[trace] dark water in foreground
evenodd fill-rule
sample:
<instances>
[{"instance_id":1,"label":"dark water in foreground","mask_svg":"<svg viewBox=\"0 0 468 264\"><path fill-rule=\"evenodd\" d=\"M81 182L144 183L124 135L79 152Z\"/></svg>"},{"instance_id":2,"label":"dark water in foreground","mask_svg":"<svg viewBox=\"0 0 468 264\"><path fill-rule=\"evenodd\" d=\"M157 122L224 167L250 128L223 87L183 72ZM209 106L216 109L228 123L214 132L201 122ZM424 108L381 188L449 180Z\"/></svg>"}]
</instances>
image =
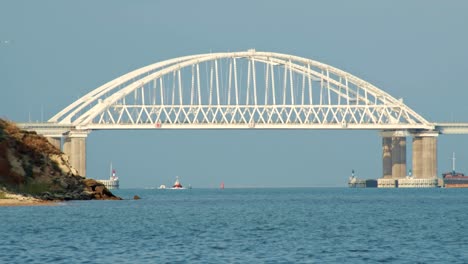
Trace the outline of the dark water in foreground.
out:
<instances>
[{"instance_id":1,"label":"dark water in foreground","mask_svg":"<svg viewBox=\"0 0 468 264\"><path fill-rule=\"evenodd\" d=\"M115 192L125 198L132 198L135 193L141 196L143 200L70 202L60 206L28 207L0 207L0 263L338 263L373 263L378 262L401 263L468 263L468 190L440 189L362 189L332 188L301 188L297 189L227 189L223 190L207 189L177 190L120 190Z\"/></svg>"}]
</instances>

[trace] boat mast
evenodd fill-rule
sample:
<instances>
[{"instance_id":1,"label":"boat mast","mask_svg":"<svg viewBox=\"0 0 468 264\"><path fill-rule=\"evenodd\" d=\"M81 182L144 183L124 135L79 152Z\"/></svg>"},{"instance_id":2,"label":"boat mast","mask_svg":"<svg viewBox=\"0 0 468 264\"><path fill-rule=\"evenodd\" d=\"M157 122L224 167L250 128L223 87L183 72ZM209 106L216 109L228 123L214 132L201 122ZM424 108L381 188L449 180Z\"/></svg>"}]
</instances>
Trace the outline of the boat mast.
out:
<instances>
[{"instance_id":1,"label":"boat mast","mask_svg":"<svg viewBox=\"0 0 468 264\"><path fill-rule=\"evenodd\" d=\"M455 156L455 152L453 152L452 161L452 173L455 174L455 160L456 160Z\"/></svg>"}]
</instances>

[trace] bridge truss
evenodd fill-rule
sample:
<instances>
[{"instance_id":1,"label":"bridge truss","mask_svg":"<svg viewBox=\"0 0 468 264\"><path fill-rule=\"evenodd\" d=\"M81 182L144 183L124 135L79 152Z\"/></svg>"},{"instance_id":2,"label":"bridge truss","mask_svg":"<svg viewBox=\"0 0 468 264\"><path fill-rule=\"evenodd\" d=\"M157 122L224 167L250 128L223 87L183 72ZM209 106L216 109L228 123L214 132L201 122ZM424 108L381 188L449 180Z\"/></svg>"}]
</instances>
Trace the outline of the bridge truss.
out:
<instances>
[{"instance_id":1,"label":"bridge truss","mask_svg":"<svg viewBox=\"0 0 468 264\"><path fill-rule=\"evenodd\" d=\"M315 129L431 129L435 127L403 103L364 80L336 68L313 60L285 54L251 50L243 52L213 53L188 56L163 61L135 70L110 81L80 98L51 118L49 122L61 124L68 124L80 129L139 129L172 128L183 129L262 128L269 129L282 128Z\"/></svg>"}]
</instances>

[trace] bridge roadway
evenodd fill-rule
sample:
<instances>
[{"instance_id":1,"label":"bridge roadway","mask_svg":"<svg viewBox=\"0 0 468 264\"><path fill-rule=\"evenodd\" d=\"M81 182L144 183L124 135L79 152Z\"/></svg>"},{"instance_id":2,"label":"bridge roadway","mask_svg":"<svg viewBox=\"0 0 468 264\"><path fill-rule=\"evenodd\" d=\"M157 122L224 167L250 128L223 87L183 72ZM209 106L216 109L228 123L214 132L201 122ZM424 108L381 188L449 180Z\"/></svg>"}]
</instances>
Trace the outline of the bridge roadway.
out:
<instances>
[{"instance_id":1,"label":"bridge roadway","mask_svg":"<svg viewBox=\"0 0 468 264\"><path fill-rule=\"evenodd\" d=\"M439 134L468 134L468 123L435 123L435 130L439 132Z\"/></svg>"},{"instance_id":2,"label":"bridge roadway","mask_svg":"<svg viewBox=\"0 0 468 264\"><path fill-rule=\"evenodd\" d=\"M60 124L56 124L48 122L37 122L35 123L18 123L17 125L22 129L30 131L35 131L39 134L43 135L47 135L49 137L63 137L72 130L83 129L83 128L78 128L73 125ZM468 123L434 123L434 131L440 134L468 134ZM93 126L84 128L86 130L100 130L123 129L155 129L157 126L152 124L147 126L136 126L130 125L128 126L122 125L118 127L114 127L112 128L100 125ZM163 124L159 129L179 129L184 127L180 125L167 125ZM299 126L295 128L304 129L309 129L305 127ZM222 126L211 127L217 129L223 128ZM231 129L234 127L225 126L226 129ZM206 129L210 128L209 126L205 127ZM250 123L250 129L252 126ZM330 129L334 129L331 126ZM341 126L339 129L343 129ZM244 126L248 127L249 125ZM349 127L346 129L350 129Z\"/></svg>"}]
</instances>

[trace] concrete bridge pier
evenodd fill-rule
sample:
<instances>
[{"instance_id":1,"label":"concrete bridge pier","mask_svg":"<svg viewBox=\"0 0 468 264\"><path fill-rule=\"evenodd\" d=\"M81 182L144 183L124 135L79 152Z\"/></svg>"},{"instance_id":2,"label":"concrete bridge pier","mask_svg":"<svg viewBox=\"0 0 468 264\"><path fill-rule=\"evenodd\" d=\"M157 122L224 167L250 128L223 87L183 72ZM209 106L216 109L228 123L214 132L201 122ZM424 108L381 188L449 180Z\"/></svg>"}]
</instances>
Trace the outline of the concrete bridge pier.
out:
<instances>
[{"instance_id":1,"label":"concrete bridge pier","mask_svg":"<svg viewBox=\"0 0 468 264\"><path fill-rule=\"evenodd\" d=\"M405 178L406 176L406 136L396 136L392 138L392 177L394 179L398 179Z\"/></svg>"},{"instance_id":2,"label":"concrete bridge pier","mask_svg":"<svg viewBox=\"0 0 468 264\"><path fill-rule=\"evenodd\" d=\"M383 138L383 177L378 180L378 187L397 188L417 188L438 187L437 170L437 140L438 132L432 131L427 131L412 133L413 138L412 143L412 167L413 171L412 175L406 175L406 138L407 132L392 131L386 131L381 133Z\"/></svg>"},{"instance_id":3,"label":"concrete bridge pier","mask_svg":"<svg viewBox=\"0 0 468 264\"><path fill-rule=\"evenodd\" d=\"M422 137L417 136L413 136L412 145L412 176L415 178L421 178L423 165L422 164Z\"/></svg>"},{"instance_id":4,"label":"concrete bridge pier","mask_svg":"<svg viewBox=\"0 0 468 264\"><path fill-rule=\"evenodd\" d=\"M385 131L381 133L382 137L383 159L383 173L382 178L378 179L378 187L395 188L414 188L435 187L438 185L437 172L437 140L438 132L434 131L425 131L412 133L413 138L412 143L412 167L413 171L412 175L406 175L406 136L410 134L405 131Z\"/></svg>"},{"instance_id":5,"label":"concrete bridge pier","mask_svg":"<svg viewBox=\"0 0 468 264\"><path fill-rule=\"evenodd\" d=\"M406 177L406 141L407 131L381 131L382 141L382 155L383 173L382 178L378 179L378 186L381 187L393 188L397 187L397 180Z\"/></svg>"},{"instance_id":6,"label":"concrete bridge pier","mask_svg":"<svg viewBox=\"0 0 468 264\"><path fill-rule=\"evenodd\" d=\"M398 188L426 188L437 187L439 184L437 176L437 140L438 132L432 131L421 132L413 133L413 145L412 162L413 172L412 176L405 179L398 179Z\"/></svg>"},{"instance_id":7,"label":"concrete bridge pier","mask_svg":"<svg viewBox=\"0 0 468 264\"><path fill-rule=\"evenodd\" d=\"M391 179L392 177L392 137L387 136L383 136L382 139L382 155L383 169L383 173L382 178L387 179Z\"/></svg>"},{"instance_id":8,"label":"concrete bridge pier","mask_svg":"<svg viewBox=\"0 0 468 264\"><path fill-rule=\"evenodd\" d=\"M86 177L86 139L90 131L84 130L71 130L65 137L63 147L63 152L69 156L70 161L70 165L77 170L80 176Z\"/></svg>"},{"instance_id":9,"label":"concrete bridge pier","mask_svg":"<svg viewBox=\"0 0 468 264\"><path fill-rule=\"evenodd\" d=\"M61 150L61 141L62 135L47 135L45 136L50 143L54 146L60 150Z\"/></svg>"},{"instance_id":10,"label":"concrete bridge pier","mask_svg":"<svg viewBox=\"0 0 468 264\"><path fill-rule=\"evenodd\" d=\"M437 142L438 132L427 132L423 133L413 134L413 157L412 161L413 165L413 177L416 179L437 179Z\"/></svg>"}]
</instances>

